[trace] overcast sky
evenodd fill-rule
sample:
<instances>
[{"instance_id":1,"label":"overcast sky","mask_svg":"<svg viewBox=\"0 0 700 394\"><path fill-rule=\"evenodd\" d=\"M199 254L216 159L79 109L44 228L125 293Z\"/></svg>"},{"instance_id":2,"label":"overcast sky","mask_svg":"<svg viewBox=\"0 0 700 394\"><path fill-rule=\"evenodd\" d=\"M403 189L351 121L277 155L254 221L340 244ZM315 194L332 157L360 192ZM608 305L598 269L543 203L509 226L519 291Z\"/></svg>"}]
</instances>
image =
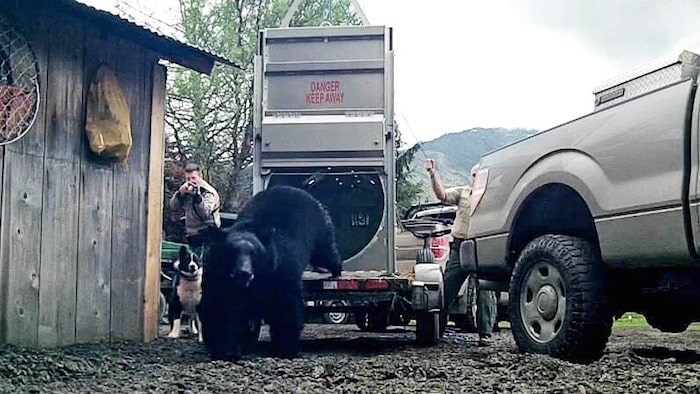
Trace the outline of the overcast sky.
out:
<instances>
[{"instance_id":1,"label":"overcast sky","mask_svg":"<svg viewBox=\"0 0 700 394\"><path fill-rule=\"evenodd\" d=\"M415 141L413 134L423 142L443 134L474 127L522 127L545 129L589 112L593 106L593 89L607 79L660 59L675 57L684 49L700 51L700 0L358 0L371 24L383 24L394 27L395 70L395 94L397 117L407 142ZM117 0L87 0L92 3L105 5Z\"/></svg>"}]
</instances>

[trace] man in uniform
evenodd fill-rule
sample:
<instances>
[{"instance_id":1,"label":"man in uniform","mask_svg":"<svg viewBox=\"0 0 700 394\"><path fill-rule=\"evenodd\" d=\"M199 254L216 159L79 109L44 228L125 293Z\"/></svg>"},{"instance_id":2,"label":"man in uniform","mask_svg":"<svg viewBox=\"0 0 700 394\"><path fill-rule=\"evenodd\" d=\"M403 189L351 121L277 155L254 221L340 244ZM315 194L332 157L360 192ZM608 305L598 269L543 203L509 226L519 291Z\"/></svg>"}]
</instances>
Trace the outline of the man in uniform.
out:
<instances>
[{"instance_id":1,"label":"man in uniform","mask_svg":"<svg viewBox=\"0 0 700 394\"><path fill-rule=\"evenodd\" d=\"M434 159L428 159L426 163L426 169L430 175L432 188L437 198L444 203L457 206L454 222L452 226L451 233L453 240L450 246L450 252L449 259L446 265L444 280L445 286L445 301L448 307L455 301L458 291L469 275L461 266L459 256L460 243L466 239L470 216L470 207L471 187L467 185L445 189L436 174L436 168ZM492 331L497 315L497 301L495 292L488 290L478 290L477 295L477 322L480 346L488 346L492 341ZM476 164L471 170L472 181L473 183L478 168Z\"/></svg>"},{"instance_id":2,"label":"man in uniform","mask_svg":"<svg viewBox=\"0 0 700 394\"><path fill-rule=\"evenodd\" d=\"M220 198L216 189L203 179L200 166L194 163L186 164L185 170L186 180L171 198L169 204L172 209L179 209L184 208L185 214L185 229L187 242L195 253L202 257L203 247L205 243L208 230L215 227L218 228L221 224L219 211L220 207Z\"/></svg>"}]
</instances>

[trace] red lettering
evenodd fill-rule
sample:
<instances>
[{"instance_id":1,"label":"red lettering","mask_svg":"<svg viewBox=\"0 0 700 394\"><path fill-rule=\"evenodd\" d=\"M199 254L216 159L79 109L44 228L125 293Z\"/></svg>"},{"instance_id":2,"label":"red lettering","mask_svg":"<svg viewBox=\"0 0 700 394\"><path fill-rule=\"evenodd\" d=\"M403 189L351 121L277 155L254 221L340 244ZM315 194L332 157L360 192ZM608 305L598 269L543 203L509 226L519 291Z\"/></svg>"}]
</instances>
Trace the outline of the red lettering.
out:
<instances>
[{"instance_id":1,"label":"red lettering","mask_svg":"<svg viewBox=\"0 0 700 394\"><path fill-rule=\"evenodd\" d=\"M310 84L310 91L306 95L306 105L332 104L342 104L344 101L344 93L342 90L341 85L339 80L330 80L326 81L312 81Z\"/></svg>"}]
</instances>

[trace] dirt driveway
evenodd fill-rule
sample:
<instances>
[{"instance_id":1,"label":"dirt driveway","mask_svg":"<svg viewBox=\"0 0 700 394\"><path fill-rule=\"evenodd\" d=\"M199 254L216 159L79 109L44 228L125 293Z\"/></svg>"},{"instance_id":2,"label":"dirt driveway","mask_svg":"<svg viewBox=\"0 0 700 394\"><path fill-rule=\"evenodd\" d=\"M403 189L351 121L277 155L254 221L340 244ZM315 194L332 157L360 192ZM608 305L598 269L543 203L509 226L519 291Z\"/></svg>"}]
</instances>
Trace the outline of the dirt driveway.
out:
<instances>
[{"instance_id":1,"label":"dirt driveway","mask_svg":"<svg viewBox=\"0 0 700 394\"><path fill-rule=\"evenodd\" d=\"M211 362L193 337L174 340L162 338L150 344L120 343L76 346L50 351L25 351L11 347L0 347L0 391L10 393L33 392L72 393L78 392L181 393L217 392L242 393L442 393L477 392L599 393L700 392L700 331L696 330L680 334L663 334L650 329L616 329L603 359L590 365L578 365L542 356L519 354L508 330L499 331L494 346L487 348L477 348L476 335L448 331L443 341L435 348L415 348L410 327L383 334L360 333L354 326L336 326L308 324L304 331L303 358L290 361L266 357L264 343L260 354L239 363Z\"/></svg>"}]
</instances>

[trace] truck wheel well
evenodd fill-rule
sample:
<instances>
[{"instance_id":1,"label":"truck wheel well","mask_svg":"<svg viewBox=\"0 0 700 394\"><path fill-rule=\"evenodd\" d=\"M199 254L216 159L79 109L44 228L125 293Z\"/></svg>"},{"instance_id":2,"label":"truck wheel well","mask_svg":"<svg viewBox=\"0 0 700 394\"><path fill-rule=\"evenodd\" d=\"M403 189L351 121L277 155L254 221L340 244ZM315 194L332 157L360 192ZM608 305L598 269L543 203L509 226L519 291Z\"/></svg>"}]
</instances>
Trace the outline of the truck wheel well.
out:
<instances>
[{"instance_id":1,"label":"truck wheel well","mask_svg":"<svg viewBox=\"0 0 700 394\"><path fill-rule=\"evenodd\" d=\"M582 197L571 187L561 184L549 184L534 191L522 204L515 218L510 235L508 260L512 267L520 253L529 242L538 237L545 234L559 234L580 237L598 245L598 238L593 219L591 213Z\"/></svg>"}]
</instances>

